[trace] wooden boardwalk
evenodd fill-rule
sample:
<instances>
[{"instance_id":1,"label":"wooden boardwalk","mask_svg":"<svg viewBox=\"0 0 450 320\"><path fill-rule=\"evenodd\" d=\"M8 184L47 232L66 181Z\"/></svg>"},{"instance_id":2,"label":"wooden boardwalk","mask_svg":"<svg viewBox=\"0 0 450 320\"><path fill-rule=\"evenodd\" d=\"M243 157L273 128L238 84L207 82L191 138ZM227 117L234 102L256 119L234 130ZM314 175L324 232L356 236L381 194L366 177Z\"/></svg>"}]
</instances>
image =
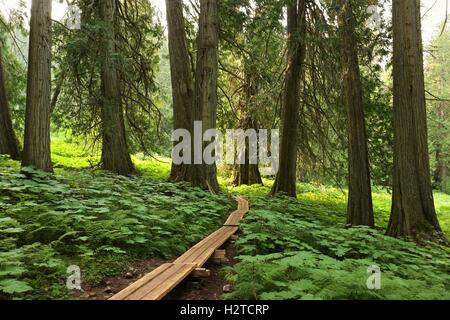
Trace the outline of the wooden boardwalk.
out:
<instances>
[{"instance_id":1,"label":"wooden boardwalk","mask_svg":"<svg viewBox=\"0 0 450 320\"><path fill-rule=\"evenodd\" d=\"M222 227L201 241L186 252L172 263L166 263L140 279L110 298L109 300L159 300L163 298L173 289L194 271L198 270L213 256L216 251L238 231L239 221L249 212L249 203L243 198L238 196L236 199L238 203L238 209L231 214Z\"/></svg>"}]
</instances>

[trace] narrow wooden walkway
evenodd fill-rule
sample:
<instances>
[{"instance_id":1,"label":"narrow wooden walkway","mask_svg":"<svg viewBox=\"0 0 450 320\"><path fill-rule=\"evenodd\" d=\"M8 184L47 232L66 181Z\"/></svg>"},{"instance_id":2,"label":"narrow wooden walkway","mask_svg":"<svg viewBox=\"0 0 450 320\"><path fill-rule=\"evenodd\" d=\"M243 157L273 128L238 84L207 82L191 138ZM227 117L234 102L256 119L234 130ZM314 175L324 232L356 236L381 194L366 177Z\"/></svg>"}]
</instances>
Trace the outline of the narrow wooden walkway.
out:
<instances>
[{"instance_id":1,"label":"narrow wooden walkway","mask_svg":"<svg viewBox=\"0 0 450 320\"><path fill-rule=\"evenodd\" d=\"M249 204L244 198L237 196L236 200L238 203L238 209L232 213L222 227L201 241L186 252L172 263L166 263L140 279L112 297L108 300L159 300L163 298L173 289L194 271L199 269L213 256L216 251L238 231L239 221L249 212Z\"/></svg>"}]
</instances>

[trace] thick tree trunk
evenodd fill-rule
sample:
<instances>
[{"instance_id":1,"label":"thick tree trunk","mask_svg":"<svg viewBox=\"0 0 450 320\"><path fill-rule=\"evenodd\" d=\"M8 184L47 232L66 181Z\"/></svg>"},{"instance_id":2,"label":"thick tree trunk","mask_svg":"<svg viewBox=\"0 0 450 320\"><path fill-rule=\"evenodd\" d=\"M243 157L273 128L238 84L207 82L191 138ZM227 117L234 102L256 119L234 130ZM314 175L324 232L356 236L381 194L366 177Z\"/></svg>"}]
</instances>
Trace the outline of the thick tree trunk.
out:
<instances>
[{"instance_id":1,"label":"thick tree trunk","mask_svg":"<svg viewBox=\"0 0 450 320\"><path fill-rule=\"evenodd\" d=\"M206 130L216 128L217 98L218 54L218 6L217 1L209 0L200 0L200 6L199 27L197 43L197 56L195 80L195 86L193 86L193 80L190 68L190 62L184 25L182 1L176 0L166 0L169 35L169 45L171 65L174 118L174 129L185 129L190 132L192 141L191 146L191 152L195 150L194 120L201 122L203 127L202 135ZM203 154L199 153L196 160L194 155L189 156L192 164L173 165L170 180L175 181L185 181L201 187L206 188L215 193L219 191L216 164L208 165L204 162Z\"/></svg>"},{"instance_id":2,"label":"thick tree trunk","mask_svg":"<svg viewBox=\"0 0 450 320\"><path fill-rule=\"evenodd\" d=\"M420 0L407 1L401 0L393 0L393 23L394 59L393 63L394 93L394 174L392 211L387 234L396 237L411 237L417 240L421 239L432 240L444 239L438 221L434 205L431 182L428 150L423 61L423 53L421 31Z\"/></svg>"},{"instance_id":3,"label":"thick tree trunk","mask_svg":"<svg viewBox=\"0 0 450 320\"><path fill-rule=\"evenodd\" d=\"M203 125L203 132L216 128L216 119L218 99L217 92L218 68L218 3L214 0L200 0L200 7L199 27L197 43L197 59L195 81L194 110L193 117L194 121L202 121ZM217 179L217 169L215 164L209 165L205 163L203 158L201 165L196 165L190 166L192 182L196 185L208 188L210 191L215 193L219 191L219 185Z\"/></svg>"},{"instance_id":4,"label":"thick tree trunk","mask_svg":"<svg viewBox=\"0 0 450 320\"><path fill-rule=\"evenodd\" d=\"M51 89L51 60L52 28L51 16L52 0L32 0L29 53L27 93L25 127L24 146L22 166L33 166L43 171L52 172L53 170L50 153L50 111Z\"/></svg>"},{"instance_id":5,"label":"thick tree trunk","mask_svg":"<svg viewBox=\"0 0 450 320\"><path fill-rule=\"evenodd\" d=\"M288 27L288 62L286 74L283 105L283 115L282 120L283 124L280 154L280 161L279 170L271 193L274 195L281 193L285 194L289 196L296 197L296 170L299 110L300 97L299 95L300 77L304 63L305 53L305 45L304 40L306 29L306 0L293 1L288 7L287 19Z\"/></svg>"},{"instance_id":6,"label":"thick tree trunk","mask_svg":"<svg viewBox=\"0 0 450 320\"><path fill-rule=\"evenodd\" d=\"M115 58L115 34L114 29L116 10L115 0L98 0L100 19L108 26L105 30L104 39L101 44L102 54L101 58L102 62L102 85L103 97L101 114L102 124L102 136L103 140L102 151L102 169L121 175L130 175L138 173L132 163L127 142L121 102L120 89L120 82L118 76L116 59Z\"/></svg>"},{"instance_id":7,"label":"thick tree trunk","mask_svg":"<svg viewBox=\"0 0 450 320\"><path fill-rule=\"evenodd\" d=\"M166 0L167 16L170 61L172 86L173 106L174 130L181 129L185 129L192 133L193 131L193 117L194 87L189 54L188 50L183 11L183 5L181 0ZM188 164L179 164L181 165L172 164L170 180L176 182L191 180L188 173Z\"/></svg>"},{"instance_id":8,"label":"thick tree trunk","mask_svg":"<svg viewBox=\"0 0 450 320\"><path fill-rule=\"evenodd\" d=\"M342 46L343 84L343 92L347 113L348 151L349 189L347 215L347 223L350 225L359 225L374 226L374 221L369 164L365 118L363 104L363 96L357 49L357 41L355 33L355 19L352 6L352 1L344 0L340 0L340 10L339 24L341 36Z\"/></svg>"},{"instance_id":9,"label":"thick tree trunk","mask_svg":"<svg viewBox=\"0 0 450 320\"><path fill-rule=\"evenodd\" d=\"M10 155L12 159L16 160L20 160L21 157L19 144L13 128L9 107L7 95L6 84L4 73L3 64L2 48L0 47L0 150L0 154L5 154ZM0 41L0 46L3 46L2 45Z\"/></svg>"}]
</instances>

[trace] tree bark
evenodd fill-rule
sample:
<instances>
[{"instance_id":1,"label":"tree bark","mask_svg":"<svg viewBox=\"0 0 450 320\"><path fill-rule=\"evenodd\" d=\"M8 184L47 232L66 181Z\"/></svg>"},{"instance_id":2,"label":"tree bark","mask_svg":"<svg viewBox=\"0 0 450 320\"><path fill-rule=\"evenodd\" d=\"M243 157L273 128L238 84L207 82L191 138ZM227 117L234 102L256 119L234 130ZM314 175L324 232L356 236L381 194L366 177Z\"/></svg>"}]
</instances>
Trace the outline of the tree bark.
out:
<instances>
[{"instance_id":1,"label":"tree bark","mask_svg":"<svg viewBox=\"0 0 450 320\"><path fill-rule=\"evenodd\" d=\"M185 129L192 133L194 92L193 87L194 87L189 54L188 49L183 12L183 5L181 0L166 0L169 48L171 72L172 90L173 104L174 130L181 129ZM188 171L189 164L179 164L181 165L172 164L170 180L175 182L186 181L190 181Z\"/></svg>"},{"instance_id":2,"label":"tree bark","mask_svg":"<svg viewBox=\"0 0 450 320\"><path fill-rule=\"evenodd\" d=\"M441 192L446 192L447 190L446 182L448 174L448 166L446 158L443 149L443 145L441 144L436 144L435 148L436 150L436 168L434 174L434 179L436 186L437 187L438 187Z\"/></svg>"},{"instance_id":3,"label":"tree bark","mask_svg":"<svg viewBox=\"0 0 450 320\"><path fill-rule=\"evenodd\" d=\"M190 61L184 24L182 1L178 0L166 0L169 35L169 44L173 97L174 121L174 129L187 129L191 135L191 151L194 152L195 146L194 121L201 122L203 127L202 135L206 130L216 128L217 99L218 55L218 6L217 1L209 0L200 0L199 28L197 40L197 56L195 76L195 85L190 68ZM209 189L212 193L217 193L219 189L216 165L209 165L204 162L203 154L196 156L202 159L196 164L195 155L190 155L191 164L173 165L170 180L175 181L185 181L197 186ZM202 144L204 148L208 144Z\"/></svg>"},{"instance_id":4,"label":"tree bark","mask_svg":"<svg viewBox=\"0 0 450 320\"><path fill-rule=\"evenodd\" d=\"M245 95L240 107L240 124L239 128L245 131L248 130L257 130L257 123L251 116L251 110L249 110L249 106L253 97L258 93L258 88L253 72L245 68ZM246 185L263 184L262 178L260 173L258 164L250 164L250 146L248 141L246 138L245 147L245 164L240 164L235 166L235 175L233 184L237 186Z\"/></svg>"},{"instance_id":5,"label":"tree bark","mask_svg":"<svg viewBox=\"0 0 450 320\"><path fill-rule=\"evenodd\" d=\"M348 196L347 223L350 225L364 225L374 227L374 221L371 186L367 141L366 127L363 103L363 93L358 59L355 20L352 5L352 1L344 0L340 0L340 8L339 25L342 45L343 93L347 114L348 150L349 192Z\"/></svg>"},{"instance_id":6,"label":"tree bark","mask_svg":"<svg viewBox=\"0 0 450 320\"><path fill-rule=\"evenodd\" d=\"M283 105L283 115L282 119L283 125L280 152L280 161L279 170L273 187L271 193L275 195L282 193L292 197L296 197L296 179L297 149L300 95L299 94L300 78L304 62L305 54L305 44L304 39L306 31L306 0L291 1L293 2L288 7L287 13L288 43L288 61L285 79L285 83Z\"/></svg>"},{"instance_id":7,"label":"tree bark","mask_svg":"<svg viewBox=\"0 0 450 320\"><path fill-rule=\"evenodd\" d=\"M447 190L448 164L447 158L442 141L437 141L435 145L436 168L434 174L434 179L435 185L440 191L444 192L448 191ZM445 111L446 106L443 104L438 107L436 111L436 115L440 122L439 121L438 128L439 130L443 130L445 125L443 125L446 116Z\"/></svg>"},{"instance_id":8,"label":"tree bark","mask_svg":"<svg viewBox=\"0 0 450 320\"><path fill-rule=\"evenodd\" d=\"M126 135L121 102L120 83L118 76L116 58L114 57L116 52L115 45L115 31L114 31L116 12L116 5L115 0L98 0L100 19L104 22L105 30L101 48L102 54L101 58L102 62L102 89L103 97L101 114L103 143L102 148L102 169L121 175L130 175L138 173L131 160Z\"/></svg>"},{"instance_id":9,"label":"tree bark","mask_svg":"<svg viewBox=\"0 0 450 320\"><path fill-rule=\"evenodd\" d=\"M0 154L5 154L10 155L12 159L16 160L20 160L21 156L19 144L13 128L13 124L11 118L8 100L7 96L6 83L4 74L3 63L3 48L0 47L0 150ZM0 41L0 46L3 44Z\"/></svg>"},{"instance_id":10,"label":"tree bark","mask_svg":"<svg viewBox=\"0 0 450 320\"><path fill-rule=\"evenodd\" d=\"M194 108L193 117L194 121L202 121L203 125L203 133L209 129L215 129L218 99L217 91L218 71L218 4L216 0L200 0L200 5L199 28L197 42L197 56L195 80L194 101ZM211 192L216 193L220 190L217 178L217 171L216 164L209 165L205 163L203 158L201 165L196 165L190 166L192 182L196 185L208 188Z\"/></svg>"},{"instance_id":11,"label":"tree bark","mask_svg":"<svg viewBox=\"0 0 450 320\"><path fill-rule=\"evenodd\" d=\"M260 173L258 164L250 164L250 149L248 140L246 138L245 149L245 163L243 164L236 165L235 171L235 175L233 184L236 186L244 185L248 185L263 184L262 178ZM240 128L244 130L252 129L257 130L257 126L254 120L244 111L242 114L242 118Z\"/></svg>"},{"instance_id":12,"label":"tree bark","mask_svg":"<svg viewBox=\"0 0 450 320\"><path fill-rule=\"evenodd\" d=\"M52 0L32 0L29 53L27 93L25 125L24 147L22 166L33 166L43 171L52 172L53 168L50 152L50 111L51 89L51 66L52 24L51 20Z\"/></svg>"},{"instance_id":13,"label":"tree bark","mask_svg":"<svg viewBox=\"0 0 450 320\"><path fill-rule=\"evenodd\" d=\"M396 237L410 237L417 240L445 240L438 222L434 205L431 183L427 136L426 110L424 85L423 54L421 31L420 0L407 1L401 0L393 0L393 34L394 48L393 52L394 106L394 166L392 211L387 234Z\"/></svg>"}]
</instances>

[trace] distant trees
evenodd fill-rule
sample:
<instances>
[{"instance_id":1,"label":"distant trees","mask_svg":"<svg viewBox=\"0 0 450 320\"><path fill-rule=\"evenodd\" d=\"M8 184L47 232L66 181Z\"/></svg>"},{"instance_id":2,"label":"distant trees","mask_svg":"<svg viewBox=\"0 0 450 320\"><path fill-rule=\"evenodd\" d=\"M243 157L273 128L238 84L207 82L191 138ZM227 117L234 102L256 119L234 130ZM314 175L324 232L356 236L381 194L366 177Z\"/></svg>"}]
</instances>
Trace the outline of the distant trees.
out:
<instances>
[{"instance_id":1,"label":"distant trees","mask_svg":"<svg viewBox=\"0 0 450 320\"><path fill-rule=\"evenodd\" d=\"M358 44L356 36L356 27L355 18L353 10L353 1L343 0L339 2L340 6L339 25L342 44L342 60L343 96L347 113L347 117L349 176L349 190L348 194L347 223L350 225L361 225L374 226L374 220L372 200L371 183L369 168L366 128L363 101L363 95L357 47L358 49Z\"/></svg>"},{"instance_id":2,"label":"distant trees","mask_svg":"<svg viewBox=\"0 0 450 320\"><path fill-rule=\"evenodd\" d=\"M10 155L12 159L16 160L20 160L21 154L19 144L15 133L13 128L13 124L11 118L9 106L8 96L6 88L6 83L3 64L3 52L4 44L0 41L0 154L5 154Z\"/></svg>"},{"instance_id":3,"label":"distant trees","mask_svg":"<svg viewBox=\"0 0 450 320\"><path fill-rule=\"evenodd\" d=\"M427 136L427 129L425 97L420 5L420 0L405 1L401 0L393 0L393 44L394 116L394 167L392 211L387 234L396 237L411 237L417 239L435 240L443 237L436 214L432 193Z\"/></svg>"},{"instance_id":4,"label":"distant trees","mask_svg":"<svg viewBox=\"0 0 450 320\"><path fill-rule=\"evenodd\" d=\"M274 195L283 193L296 198L297 145L298 135L300 84L300 78L302 71L305 55L306 14L306 0L291 1L288 7L287 12L288 46L288 58L285 79L285 84L283 100L282 127L282 134L280 152L280 159L279 170L271 193Z\"/></svg>"},{"instance_id":5,"label":"distant trees","mask_svg":"<svg viewBox=\"0 0 450 320\"><path fill-rule=\"evenodd\" d=\"M428 115L430 119L428 128L429 134L430 151L434 156L434 162L432 167L434 187L440 191L450 193L450 125L450 74L447 69L450 64L450 57L448 53L450 50L450 30L448 24L443 33L434 39L430 45L429 50L433 52L427 57L426 86L428 93L428 106L429 110Z\"/></svg>"},{"instance_id":6,"label":"distant trees","mask_svg":"<svg viewBox=\"0 0 450 320\"><path fill-rule=\"evenodd\" d=\"M50 113L51 91L51 71L52 49L52 22L51 18L52 6L52 0L32 0L29 48L28 75L25 126L24 147L22 161L22 166L33 166L41 170L49 172L53 172L53 167L50 154Z\"/></svg>"},{"instance_id":7,"label":"distant trees","mask_svg":"<svg viewBox=\"0 0 450 320\"><path fill-rule=\"evenodd\" d=\"M282 76L283 72L286 42L285 37L285 28L281 17L285 3L281 2L241 1L222 1L220 5L220 32L219 79L218 83L219 91L219 110L218 125L222 131L229 128L239 128L250 133L246 130L273 129L278 128L279 107L281 98L280 91L283 86ZM245 185L262 184L262 178L259 168L260 164L251 164L259 161L250 161L251 152L249 142L246 137L245 150L241 150L240 158L246 162L228 167L233 173L233 185Z\"/></svg>"}]
</instances>

